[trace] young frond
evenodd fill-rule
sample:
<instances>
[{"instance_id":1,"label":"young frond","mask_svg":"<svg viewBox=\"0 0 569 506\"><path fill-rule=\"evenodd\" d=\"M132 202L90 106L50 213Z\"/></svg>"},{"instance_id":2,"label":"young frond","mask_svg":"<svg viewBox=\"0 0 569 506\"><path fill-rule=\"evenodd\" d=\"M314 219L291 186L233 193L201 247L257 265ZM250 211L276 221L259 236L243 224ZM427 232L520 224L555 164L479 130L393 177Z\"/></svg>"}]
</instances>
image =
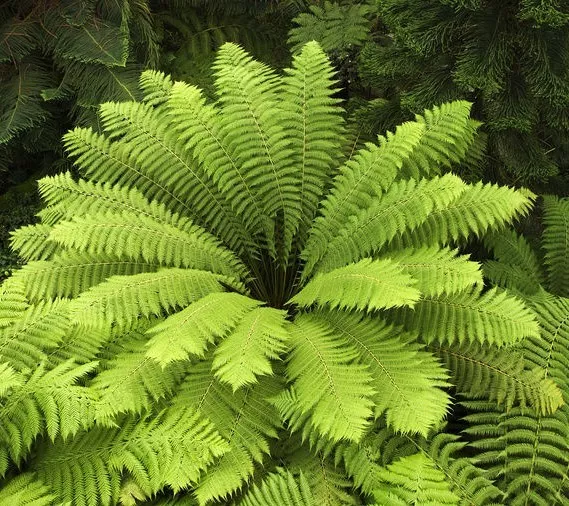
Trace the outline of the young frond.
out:
<instances>
[{"instance_id":1,"label":"young frond","mask_svg":"<svg viewBox=\"0 0 569 506\"><path fill-rule=\"evenodd\" d=\"M373 378L366 366L358 364L358 352L355 346L347 342L346 337L336 333L326 320L313 315L299 315L291 330L291 342L293 347L287 366L287 375L293 385L298 401L296 409L303 413L310 412L310 422L321 434L337 441L344 439L358 441L362 437L371 417L373 404L371 399L375 392L373 385Z\"/></svg>"},{"instance_id":2,"label":"young frond","mask_svg":"<svg viewBox=\"0 0 569 506\"><path fill-rule=\"evenodd\" d=\"M308 482L302 474L297 478L288 472L270 474L264 479L262 483L250 489L244 497L238 503L239 506L273 506L277 504L284 506L317 506Z\"/></svg>"},{"instance_id":3,"label":"young frond","mask_svg":"<svg viewBox=\"0 0 569 506\"><path fill-rule=\"evenodd\" d=\"M544 261L547 273L548 287L552 292L564 297L569 297L569 198L561 199L547 195L543 200L544 206L544 221L545 229L543 233L542 243L545 254Z\"/></svg>"},{"instance_id":4,"label":"young frond","mask_svg":"<svg viewBox=\"0 0 569 506\"><path fill-rule=\"evenodd\" d=\"M286 312L267 307L256 307L243 316L235 328L230 331L218 345L215 352L212 366L216 377L222 382L231 385L234 390L258 381L256 376L272 374L273 370L270 359L278 359L280 354L286 349L289 338L285 320Z\"/></svg>"},{"instance_id":5,"label":"young frond","mask_svg":"<svg viewBox=\"0 0 569 506\"><path fill-rule=\"evenodd\" d=\"M367 258L323 274L318 274L300 291L289 302L305 308L314 304L331 308L346 309L356 309L360 311L367 311L404 306L413 306L420 296L420 292L415 288L416 280L406 273L400 265L388 259L376 260Z\"/></svg>"},{"instance_id":6,"label":"young frond","mask_svg":"<svg viewBox=\"0 0 569 506\"><path fill-rule=\"evenodd\" d=\"M204 358L208 346L218 338L226 336L245 316L259 306L260 302L236 293L214 292L201 297L184 309L170 316L149 330L149 335L147 355L164 366L174 361L187 359L189 355L194 355Z\"/></svg>"},{"instance_id":7,"label":"young frond","mask_svg":"<svg viewBox=\"0 0 569 506\"><path fill-rule=\"evenodd\" d=\"M42 481L46 483L62 503L68 501L77 506L111 505L117 503L123 473L129 474L146 494L153 494L168 485L176 492L197 481L201 474L212 461L228 450L227 444L209 421L189 407L178 406L164 410L157 415L144 417L138 422L132 419L123 419L120 428L97 428L79 434L69 442L59 439L52 445L43 444L31 465Z\"/></svg>"},{"instance_id":8,"label":"young frond","mask_svg":"<svg viewBox=\"0 0 569 506\"><path fill-rule=\"evenodd\" d=\"M441 422L447 413L450 401L448 395L440 388L447 386L447 373L432 355L421 350L417 344L411 344L412 336L406 334L396 327L390 326L380 320L358 316L347 313L329 312L317 315L333 329L335 335L340 336L358 351L360 363L368 368L373 380L371 384L375 392L372 398L374 402L374 413L377 419L385 412L388 425L395 431L401 433L419 433L426 436L430 430Z\"/></svg>"},{"instance_id":9,"label":"young frond","mask_svg":"<svg viewBox=\"0 0 569 506\"><path fill-rule=\"evenodd\" d=\"M494 344L499 346L516 343L524 338L539 336L539 327L534 314L517 298L497 289L491 289L480 296L478 288L473 291L469 290L452 295L443 294L439 296L425 296L411 308L402 307L393 311L394 321L405 326L408 330L417 333L423 341L429 343L434 342L455 344L470 343Z\"/></svg>"},{"instance_id":10,"label":"young frond","mask_svg":"<svg viewBox=\"0 0 569 506\"><path fill-rule=\"evenodd\" d=\"M128 326L141 315L147 317L152 315L161 316L163 312L186 306L210 293L224 291L220 281L226 281L222 277L206 271L170 268L154 272L123 276L113 276L83 293L71 303L70 311L73 321L84 325L104 327L112 323Z\"/></svg>"},{"instance_id":11,"label":"young frond","mask_svg":"<svg viewBox=\"0 0 569 506\"><path fill-rule=\"evenodd\" d=\"M528 367L524 361L523 357L518 350L485 348L479 344L472 344L467 346L453 347L430 345L428 349L436 353L443 361L446 367L451 373L450 381L455 387L457 392L467 398L474 399L486 399L496 402L499 406L503 405L506 411L512 410L512 406L531 407L541 414L553 413L564 403L562 392L556 384L544 374L544 369Z\"/></svg>"}]
</instances>

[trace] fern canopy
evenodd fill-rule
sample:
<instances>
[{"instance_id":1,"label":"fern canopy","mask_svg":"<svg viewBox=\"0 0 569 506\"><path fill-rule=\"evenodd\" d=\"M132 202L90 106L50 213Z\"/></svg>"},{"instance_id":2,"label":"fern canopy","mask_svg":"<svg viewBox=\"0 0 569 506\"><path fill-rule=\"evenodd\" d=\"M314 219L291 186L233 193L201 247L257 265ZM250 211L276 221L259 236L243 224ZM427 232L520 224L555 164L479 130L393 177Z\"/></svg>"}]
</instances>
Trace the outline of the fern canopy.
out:
<instances>
[{"instance_id":1,"label":"fern canopy","mask_svg":"<svg viewBox=\"0 0 569 506\"><path fill-rule=\"evenodd\" d=\"M529 192L487 185L470 185L441 169L464 158L476 135L466 102L449 103L427 112L344 159L344 118L337 101L333 69L317 43L304 45L282 75L256 61L235 43L222 46L213 65L218 99L209 102L196 88L151 70L141 75L142 101L104 103L99 110L102 133L79 127L65 135L65 146L82 177L66 174L43 178L39 188L45 203L40 224L15 232L12 246L29 262L2 285L0 296L0 422L0 497L20 486L22 501L86 506L142 503L157 504L330 505L357 504L362 496L400 504L416 501L455 504L477 497L494 498L496 492L473 465L453 464L454 439L443 452L431 439L453 407L449 391L551 414L562 404L556 382L543 378L535 388L528 385L534 374L528 365L520 382L511 377L521 371L502 363L503 348L539 338L538 316L511 292L483 289L481 266L459 251L461 239L498 229L529 210L533 197ZM468 354L486 359L481 371L466 367ZM119 60L123 53L117 47L108 56Z\"/></svg>"}]
</instances>

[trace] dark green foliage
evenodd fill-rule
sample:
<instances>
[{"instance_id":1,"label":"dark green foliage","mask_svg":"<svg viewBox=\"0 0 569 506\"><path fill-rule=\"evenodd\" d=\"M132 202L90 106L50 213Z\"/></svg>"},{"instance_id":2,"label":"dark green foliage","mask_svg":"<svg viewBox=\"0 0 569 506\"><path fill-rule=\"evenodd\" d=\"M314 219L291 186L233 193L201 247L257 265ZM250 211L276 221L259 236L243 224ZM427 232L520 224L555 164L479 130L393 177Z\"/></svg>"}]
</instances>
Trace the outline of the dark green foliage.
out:
<instances>
[{"instance_id":1,"label":"dark green foliage","mask_svg":"<svg viewBox=\"0 0 569 506\"><path fill-rule=\"evenodd\" d=\"M378 3L380 16L391 38L375 43L368 43L361 52L359 69L363 79L374 88L374 92L399 107L404 115L420 112L428 106L463 97L474 102L473 115L484 122L484 129L488 136L488 154L484 171L477 174L489 179L542 188L549 182L553 191L560 191L559 183L569 188L569 41L569 7L567 2L523 0L387 0ZM392 112L394 106L381 103L375 112L375 124L380 127L400 119Z\"/></svg>"}]
</instances>

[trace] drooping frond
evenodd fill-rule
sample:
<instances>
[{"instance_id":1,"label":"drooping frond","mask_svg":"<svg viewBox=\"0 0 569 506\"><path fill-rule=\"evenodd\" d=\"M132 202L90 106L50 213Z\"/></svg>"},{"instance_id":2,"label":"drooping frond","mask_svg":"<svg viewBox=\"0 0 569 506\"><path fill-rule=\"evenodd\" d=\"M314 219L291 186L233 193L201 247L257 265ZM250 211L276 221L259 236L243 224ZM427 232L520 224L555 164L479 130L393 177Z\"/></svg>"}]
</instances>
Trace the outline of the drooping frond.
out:
<instances>
[{"instance_id":1,"label":"drooping frond","mask_svg":"<svg viewBox=\"0 0 569 506\"><path fill-rule=\"evenodd\" d=\"M300 236L302 241L318 209L318 204L334 173L334 163L341 157L342 133L342 119L338 108L334 107L339 100L332 98L334 91L333 70L324 52L314 41L305 45L300 53L293 58L292 67L286 70L283 80L282 105L286 113L283 124L287 131L294 154L299 176L297 182L300 187L300 200L302 207Z\"/></svg>"},{"instance_id":2,"label":"drooping frond","mask_svg":"<svg viewBox=\"0 0 569 506\"><path fill-rule=\"evenodd\" d=\"M210 234L198 226L188 227L183 230L134 213L118 213L92 214L56 224L50 235L50 239L63 247L94 255L113 255L121 259L126 258L133 260L141 259L150 264L173 267L180 267L205 270L239 279L246 278L247 269L232 251L226 249Z\"/></svg>"},{"instance_id":3,"label":"drooping frond","mask_svg":"<svg viewBox=\"0 0 569 506\"><path fill-rule=\"evenodd\" d=\"M494 401L508 411L515 405L523 408L528 406L543 414L553 413L564 403L562 392L552 379L546 377L545 370L539 367L531 368L524 362L523 356L518 350L489 348L476 344L449 347L445 346L429 345L428 349L434 352L443 359L445 365L451 373L450 381L456 388L456 392L467 398L474 399L480 398Z\"/></svg>"},{"instance_id":4,"label":"drooping frond","mask_svg":"<svg viewBox=\"0 0 569 506\"><path fill-rule=\"evenodd\" d=\"M488 231L498 229L515 218L526 214L531 207L534 196L529 192L516 191L509 188L480 182L473 185L467 185L465 190L460 196L447 206L432 212L424 223L414 230L404 233L401 239L393 241L389 249L395 249L399 247L418 247L437 244L445 245L473 235L479 236Z\"/></svg>"},{"instance_id":5,"label":"drooping frond","mask_svg":"<svg viewBox=\"0 0 569 506\"><path fill-rule=\"evenodd\" d=\"M213 424L229 445L229 450L211 465L196 487L195 493L200 505L216 500L223 500L241 488L251 477L255 470L255 463L261 463L265 455L269 453L269 445L268 438L276 437L280 419L275 409L266 401L277 393L280 388L279 382L272 378L261 378L259 383L249 387L245 387L235 392L227 385L220 384L211 371L211 360L206 360L195 364L189 371L179 390L174 406L178 404L200 410Z\"/></svg>"},{"instance_id":6,"label":"drooping frond","mask_svg":"<svg viewBox=\"0 0 569 506\"><path fill-rule=\"evenodd\" d=\"M545 228L542 243L545 254L544 260L547 273L548 287L552 292L565 297L569 297L569 198L561 199L551 196L547 196L543 198L544 208L544 220Z\"/></svg>"},{"instance_id":7,"label":"drooping frond","mask_svg":"<svg viewBox=\"0 0 569 506\"><path fill-rule=\"evenodd\" d=\"M77 433L81 428L89 426L94 418L93 403L95 398L87 388L76 384L78 379L93 371L96 364L90 364L75 366L70 362L66 362L47 372L41 364L27 379L22 373L12 378L12 392L2 400L0 407L0 441L12 460L17 463L27 452L37 436L45 432L52 441L59 436L66 438Z\"/></svg>"},{"instance_id":8,"label":"drooping frond","mask_svg":"<svg viewBox=\"0 0 569 506\"><path fill-rule=\"evenodd\" d=\"M262 483L249 490L243 498L238 504L240 506L272 506L276 505L289 506L316 506L309 484L301 472L300 477L296 478L289 472L269 474Z\"/></svg>"},{"instance_id":9,"label":"drooping frond","mask_svg":"<svg viewBox=\"0 0 569 506\"><path fill-rule=\"evenodd\" d=\"M445 293L449 295L462 291L470 287L483 285L482 273L479 264L470 260L467 255L457 256L458 251L447 248L405 249L385 255L403 267L404 271L418 281L416 286L424 296L437 296Z\"/></svg>"},{"instance_id":10,"label":"drooping frond","mask_svg":"<svg viewBox=\"0 0 569 506\"><path fill-rule=\"evenodd\" d=\"M100 424L112 425L118 414L123 413L138 415L151 409L152 405L159 400L172 394L177 384L182 380L185 369L181 364L175 364L163 369L158 363L146 355L146 337L143 329L133 331L128 336L124 336L107 352L113 357L109 360L104 362L102 369L88 386L96 395L97 400L95 405L96 415L96 422Z\"/></svg>"},{"instance_id":11,"label":"drooping frond","mask_svg":"<svg viewBox=\"0 0 569 506\"><path fill-rule=\"evenodd\" d=\"M422 453L417 454L400 459L381 472L380 477L382 483L381 487L373 491L373 497L380 504L387 504L395 506L405 506L411 504L430 504L458 506L460 498L452 491L444 473L434 465L432 461Z\"/></svg>"},{"instance_id":12,"label":"drooping frond","mask_svg":"<svg viewBox=\"0 0 569 506\"><path fill-rule=\"evenodd\" d=\"M412 306L420 298L420 292L415 288L416 282L409 274L405 273L402 267L389 259L379 260L366 258L358 262L348 265L323 274L318 274L298 293L289 302L305 307L315 304L332 308L365 310L370 311L381 308L389 308L403 306Z\"/></svg>"},{"instance_id":13,"label":"drooping frond","mask_svg":"<svg viewBox=\"0 0 569 506\"><path fill-rule=\"evenodd\" d=\"M375 391L372 399L374 403L374 412L377 419L385 412L388 425L396 432L405 433L415 432L426 436L431 429L441 422L447 412L450 400L448 396L441 388L447 385L447 373L432 355L422 351L418 345L411 343L412 337L395 327L387 325L380 320L337 312L328 312L317 315L334 330L334 334L340 336L359 352L359 362L367 367L373 379L371 385Z\"/></svg>"},{"instance_id":14,"label":"drooping frond","mask_svg":"<svg viewBox=\"0 0 569 506\"><path fill-rule=\"evenodd\" d=\"M48 241L52 226L42 223L39 224L29 225L22 227L11 233L11 248L18 253L19 257L27 261L34 260L45 260L51 257L57 248L57 245Z\"/></svg>"},{"instance_id":15,"label":"drooping frond","mask_svg":"<svg viewBox=\"0 0 569 506\"><path fill-rule=\"evenodd\" d=\"M379 198L368 207L359 211L345 226L336 230L333 238L321 249L322 255L315 268L316 272L324 272L371 255L399 234L414 230L427 220L431 213L444 209L457 199L467 186L457 177L451 174L429 180L424 179L418 182L412 179L395 183Z\"/></svg>"},{"instance_id":16,"label":"drooping frond","mask_svg":"<svg viewBox=\"0 0 569 506\"><path fill-rule=\"evenodd\" d=\"M43 483L32 473L23 473L5 483L0 486L0 506L10 506L14 505L23 506L52 506L56 498L54 494L51 493L49 488Z\"/></svg>"},{"instance_id":17,"label":"drooping frond","mask_svg":"<svg viewBox=\"0 0 569 506\"><path fill-rule=\"evenodd\" d=\"M209 421L189 407L177 406L153 416L147 416L137 422L132 419L124 419L120 428L96 428L79 434L69 442L59 439L52 445L43 444L31 465L42 481L46 483L62 502L69 501L78 506L92 506L98 504L106 506L116 504L123 473L129 473L145 493L153 494L167 485L177 491L195 483L208 465L227 450L227 445Z\"/></svg>"},{"instance_id":18,"label":"drooping frond","mask_svg":"<svg viewBox=\"0 0 569 506\"><path fill-rule=\"evenodd\" d=\"M302 413L310 412L310 422L321 434L336 440L346 439L356 441L362 437L371 417L373 404L371 399L375 392L372 383L373 378L366 366L357 363L358 353L356 347L343 336L334 332L334 330L325 320L313 315L306 314L298 317L291 328L291 342L293 347L287 366L287 376L292 381L298 404L296 409Z\"/></svg>"},{"instance_id":19,"label":"drooping frond","mask_svg":"<svg viewBox=\"0 0 569 506\"><path fill-rule=\"evenodd\" d=\"M261 305L261 302L236 293L214 293L206 295L194 302L184 309L170 316L165 320L149 330L150 338L148 342L147 355L164 366L175 360L184 360L190 355L195 355L203 358L209 344L213 343L216 339L226 336L245 315Z\"/></svg>"},{"instance_id":20,"label":"drooping frond","mask_svg":"<svg viewBox=\"0 0 569 506\"><path fill-rule=\"evenodd\" d=\"M423 115L415 115L415 121L426 126L420 142L415 148L409 158L405 160L400 172L401 177L418 179L426 176L440 173L442 168L448 168L453 164L462 162L468 149L473 142L476 131L480 123L470 118L471 102L458 101L448 102L424 111Z\"/></svg>"},{"instance_id":21,"label":"drooping frond","mask_svg":"<svg viewBox=\"0 0 569 506\"><path fill-rule=\"evenodd\" d=\"M299 168L289 163L290 157L295 156L282 121L287 117L278 105L276 89L280 84L275 73L263 64L255 61L236 44L227 43L219 50L214 66L216 88L223 111L220 121L220 128L225 141L241 167L256 184L256 194L263 204L265 215L271 218L282 215L283 223L283 257L285 261L292 246L292 239L297 230L301 217L301 204L298 183Z\"/></svg>"},{"instance_id":22,"label":"drooping frond","mask_svg":"<svg viewBox=\"0 0 569 506\"><path fill-rule=\"evenodd\" d=\"M144 273L127 276L114 276L82 293L78 298L73 300L70 310L74 321L89 326L105 326L113 322L122 325L128 325L141 315L147 317L153 315L160 316L165 311L186 306L210 293L224 291L220 283L224 278L206 271L170 268L148 273Z\"/></svg>"},{"instance_id":23,"label":"drooping frond","mask_svg":"<svg viewBox=\"0 0 569 506\"><path fill-rule=\"evenodd\" d=\"M494 344L498 346L515 343L526 337L538 337L539 327L534 314L518 299L505 292L492 289L480 295L479 290L461 292L453 295L425 296L411 308L402 307L393 311L394 321L403 325L409 330L417 333L424 342L454 343L471 343Z\"/></svg>"},{"instance_id":24,"label":"drooping frond","mask_svg":"<svg viewBox=\"0 0 569 506\"><path fill-rule=\"evenodd\" d=\"M388 188L395 178L404 161L420 141L424 126L417 123L405 123L397 128L395 134L389 133L387 138L380 137L378 145L369 143L344 165L334 180L333 187L321 204L321 215L315 219L307 244L301 254L306 263L302 277L308 277L316 263L320 260L332 238L349 222L351 217L370 206Z\"/></svg>"},{"instance_id":25,"label":"drooping frond","mask_svg":"<svg viewBox=\"0 0 569 506\"><path fill-rule=\"evenodd\" d=\"M285 324L286 312L267 307L257 307L245 314L237 326L226 335L216 348L212 365L215 375L221 382L229 384L235 390L244 386L257 382L257 376L273 374L271 359L277 359L286 348L289 337Z\"/></svg>"}]
</instances>

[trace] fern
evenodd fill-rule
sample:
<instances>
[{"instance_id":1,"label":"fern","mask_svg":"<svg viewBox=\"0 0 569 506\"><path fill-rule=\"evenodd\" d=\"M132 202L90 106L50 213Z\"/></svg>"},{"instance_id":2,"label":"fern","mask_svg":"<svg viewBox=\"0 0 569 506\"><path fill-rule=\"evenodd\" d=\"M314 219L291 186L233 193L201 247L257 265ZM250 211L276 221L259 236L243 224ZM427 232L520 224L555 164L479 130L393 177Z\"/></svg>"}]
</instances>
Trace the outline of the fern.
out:
<instances>
[{"instance_id":1,"label":"fern","mask_svg":"<svg viewBox=\"0 0 569 506\"><path fill-rule=\"evenodd\" d=\"M55 496L51 494L48 487L37 479L32 473L26 473L12 479L5 484L0 492L0 505L5 506L12 504L16 504L24 506L28 505L41 506L52 506Z\"/></svg>"},{"instance_id":2,"label":"fern","mask_svg":"<svg viewBox=\"0 0 569 506\"><path fill-rule=\"evenodd\" d=\"M470 119L468 103L444 104L344 157L344 115L337 105L335 76L321 48L314 41L302 48L282 75L258 62L233 43L222 46L213 67L217 98L209 102L198 89L151 70L141 76L142 101L106 102L99 110L101 132L79 127L65 135L64 143L81 176L69 173L43 178L39 190L46 204L38 224L14 233L13 246L29 262L2 285L0 299L0 469L9 481L20 473L33 473L57 504L98 505L149 503L177 504L310 502L330 506L360 503L380 494L470 505L492 501L498 492L466 458L450 458L464 446L449 436L435 437L453 411L452 388L466 397L501 402L513 412L519 404L558 417L565 381L561 373L564 354L553 345L550 366L529 352L539 343L539 321L547 333L560 309L543 296L526 304L505 290L484 289L480 265L461 253L461 240L499 229L529 210L534 196L526 191L463 182L458 176L438 173L468 156L477 124ZM501 362L506 344L529 350L522 368ZM464 356L467 348L482 369L468 369L464 360L441 362L442 348ZM411 484L396 492L390 484L418 472L426 485L422 490ZM118 58L120 41L108 41L110 55ZM98 34L111 33L105 23Z\"/></svg>"}]
</instances>

